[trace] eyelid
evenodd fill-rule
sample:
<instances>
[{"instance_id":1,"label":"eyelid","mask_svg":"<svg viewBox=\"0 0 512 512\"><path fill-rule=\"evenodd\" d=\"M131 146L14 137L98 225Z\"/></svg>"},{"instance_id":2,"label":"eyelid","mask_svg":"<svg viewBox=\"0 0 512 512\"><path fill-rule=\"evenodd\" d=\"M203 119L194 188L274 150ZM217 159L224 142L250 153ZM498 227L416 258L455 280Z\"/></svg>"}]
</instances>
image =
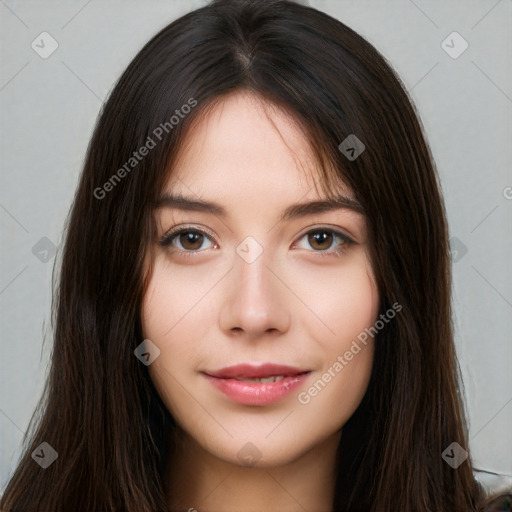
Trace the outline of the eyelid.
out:
<instances>
[{"instance_id":1,"label":"eyelid","mask_svg":"<svg viewBox=\"0 0 512 512\"><path fill-rule=\"evenodd\" d=\"M331 232L339 236L348 243L356 243L353 237L347 233L340 227L336 225L323 224L319 224L312 227L310 226L303 231L297 236L297 240L299 240L309 233L315 232L323 230ZM319 250L315 252L320 252Z\"/></svg>"},{"instance_id":2,"label":"eyelid","mask_svg":"<svg viewBox=\"0 0 512 512\"><path fill-rule=\"evenodd\" d=\"M167 239L171 236L179 233L183 231L196 231L201 233L206 234L213 238L217 237L212 231L205 227L192 224L179 224L174 226L173 226L167 230L161 238L160 241Z\"/></svg>"}]
</instances>

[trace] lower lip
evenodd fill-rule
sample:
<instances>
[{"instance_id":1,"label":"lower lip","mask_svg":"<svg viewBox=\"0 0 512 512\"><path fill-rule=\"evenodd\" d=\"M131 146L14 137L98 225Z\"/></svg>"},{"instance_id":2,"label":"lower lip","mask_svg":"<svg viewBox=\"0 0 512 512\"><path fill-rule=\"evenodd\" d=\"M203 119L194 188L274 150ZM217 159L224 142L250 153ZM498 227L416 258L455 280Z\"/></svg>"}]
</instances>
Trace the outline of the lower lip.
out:
<instances>
[{"instance_id":1,"label":"lower lip","mask_svg":"<svg viewBox=\"0 0 512 512\"><path fill-rule=\"evenodd\" d=\"M285 397L293 390L300 386L308 377L309 373L287 377L275 382L267 382L263 383L257 382L250 382L227 378L219 378L204 374L207 379L218 389L231 399L243 405L267 405L275 402Z\"/></svg>"}]
</instances>

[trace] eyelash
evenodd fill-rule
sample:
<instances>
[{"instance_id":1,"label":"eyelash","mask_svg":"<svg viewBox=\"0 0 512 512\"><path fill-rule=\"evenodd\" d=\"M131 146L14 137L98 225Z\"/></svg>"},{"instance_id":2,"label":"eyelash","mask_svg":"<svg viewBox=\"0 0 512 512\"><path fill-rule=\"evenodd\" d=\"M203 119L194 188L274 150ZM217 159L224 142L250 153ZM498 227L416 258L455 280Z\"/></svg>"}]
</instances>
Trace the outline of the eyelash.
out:
<instances>
[{"instance_id":1,"label":"eyelash","mask_svg":"<svg viewBox=\"0 0 512 512\"><path fill-rule=\"evenodd\" d=\"M335 249L320 251L322 250L312 250L317 256L322 258L331 257L339 257L346 252L349 246L356 243L355 241L340 231L330 228L320 226L306 232L299 237L300 241L306 236L313 233L327 233L332 234L341 239L342 243ZM214 238L214 236L210 233L201 229L189 227L185 227L175 230L173 226L159 241L159 245L163 247L171 246L171 249L180 252L187 257L193 257L205 250L195 250L189 251L178 249L172 246L173 240L184 233L192 233L204 235L210 238Z\"/></svg>"}]
</instances>

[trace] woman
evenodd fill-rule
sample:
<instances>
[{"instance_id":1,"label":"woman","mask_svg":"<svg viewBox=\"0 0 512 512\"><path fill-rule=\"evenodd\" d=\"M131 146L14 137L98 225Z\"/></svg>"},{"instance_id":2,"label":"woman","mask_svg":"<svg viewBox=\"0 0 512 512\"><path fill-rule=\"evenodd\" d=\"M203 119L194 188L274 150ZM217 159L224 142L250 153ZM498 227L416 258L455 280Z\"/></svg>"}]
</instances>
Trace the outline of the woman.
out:
<instances>
[{"instance_id":1,"label":"woman","mask_svg":"<svg viewBox=\"0 0 512 512\"><path fill-rule=\"evenodd\" d=\"M55 337L51 371L41 405L42 417L2 498L2 510L107 510L146 511L166 510L463 511L481 509L485 496L472 475L450 317L450 271L446 221L434 165L411 101L391 68L372 46L342 23L316 10L283 0L218 0L164 27L139 53L121 77L98 120L70 214L55 311Z\"/></svg>"}]
</instances>

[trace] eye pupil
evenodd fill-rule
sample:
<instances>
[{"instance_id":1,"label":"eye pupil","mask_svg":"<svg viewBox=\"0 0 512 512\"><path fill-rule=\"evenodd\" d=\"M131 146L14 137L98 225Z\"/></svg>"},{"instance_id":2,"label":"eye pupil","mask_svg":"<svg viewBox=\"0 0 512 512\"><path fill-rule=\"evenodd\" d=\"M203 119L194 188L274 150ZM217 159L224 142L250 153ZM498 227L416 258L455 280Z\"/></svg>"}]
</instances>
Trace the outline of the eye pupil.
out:
<instances>
[{"instance_id":1,"label":"eye pupil","mask_svg":"<svg viewBox=\"0 0 512 512\"><path fill-rule=\"evenodd\" d=\"M195 250L199 248L202 244L202 239L203 235L200 233L189 231L183 232L180 236L180 241L185 249ZM188 246L189 243L192 244L192 247ZM198 240L199 242L198 246L197 244Z\"/></svg>"},{"instance_id":2,"label":"eye pupil","mask_svg":"<svg viewBox=\"0 0 512 512\"><path fill-rule=\"evenodd\" d=\"M309 240L308 240L311 245L311 247L321 249L326 249L325 241L328 241L327 248L331 246L332 240L332 234L326 231L317 231L319 232L310 233L308 236ZM316 247L314 246L320 243L320 247Z\"/></svg>"}]
</instances>

